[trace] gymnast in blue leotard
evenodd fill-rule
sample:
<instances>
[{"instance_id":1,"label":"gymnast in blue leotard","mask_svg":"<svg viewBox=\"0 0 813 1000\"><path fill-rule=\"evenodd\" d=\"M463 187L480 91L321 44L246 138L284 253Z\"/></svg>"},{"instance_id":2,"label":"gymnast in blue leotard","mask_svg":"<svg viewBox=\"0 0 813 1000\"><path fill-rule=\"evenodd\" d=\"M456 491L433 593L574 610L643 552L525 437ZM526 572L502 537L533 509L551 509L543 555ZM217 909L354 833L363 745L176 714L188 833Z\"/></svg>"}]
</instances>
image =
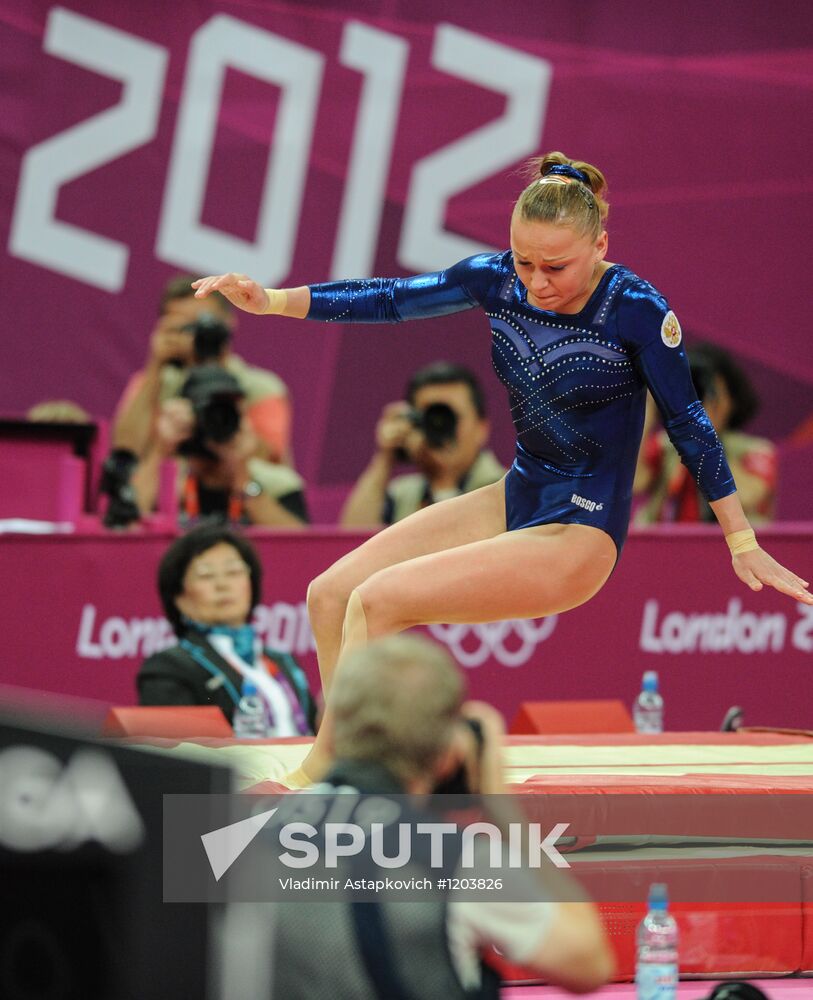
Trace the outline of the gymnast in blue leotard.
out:
<instances>
[{"instance_id":1,"label":"gymnast in blue leotard","mask_svg":"<svg viewBox=\"0 0 813 1000\"><path fill-rule=\"evenodd\" d=\"M607 267L584 306L572 315L537 308L528 302L528 291L517 277L511 251L473 256L441 272L403 279L356 280L311 286L310 319L338 322L389 323L438 316L475 307L483 308L491 323L493 367L508 390L517 439L516 457L505 482L507 531L546 523L581 523L606 530L620 551L628 528L632 483L642 431L646 387L653 393L674 444L700 485L707 500L717 500L736 491L719 439L696 397L685 356L679 323L664 299L653 287L619 264Z\"/></svg>"},{"instance_id":2,"label":"gymnast in blue leotard","mask_svg":"<svg viewBox=\"0 0 813 1000\"><path fill-rule=\"evenodd\" d=\"M607 262L605 179L596 167L553 152L533 163L535 177L519 197L511 217L511 249L502 253L476 255L440 271L408 278L348 280L284 290L266 289L240 274L212 276L193 283L200 298L216 289L245 311L341 323L397 323L482 307L491 325L493 363L507 391L517 435L516 458L504 481L428 507L386 529L337 562L312 583L307 599L325 689L341 652L372 637L431 622L469 622L542 616L572 608L592 597L608 579L626 537L633 476L642 432L646 389L653 394L668 433L718 519L731 551L733 568L742 581L756 591L767 585L812 605L807 583L760 548L743 512L720 442L692 387L679 321L659 292L624 266ZM325 767L327 753L318 738L301 771L291 776L291 784L303 783Z\"/></svg>"}]
</instances>

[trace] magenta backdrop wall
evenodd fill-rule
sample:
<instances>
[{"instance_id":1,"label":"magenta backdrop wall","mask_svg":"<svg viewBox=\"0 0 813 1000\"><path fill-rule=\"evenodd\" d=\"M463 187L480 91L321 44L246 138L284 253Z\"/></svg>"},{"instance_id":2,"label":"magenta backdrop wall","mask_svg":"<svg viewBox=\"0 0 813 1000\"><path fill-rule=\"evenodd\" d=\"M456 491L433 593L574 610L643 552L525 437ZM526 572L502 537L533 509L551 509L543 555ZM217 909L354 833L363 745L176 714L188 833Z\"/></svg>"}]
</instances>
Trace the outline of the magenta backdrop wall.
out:
<instances>
[{"instance_id":1,"label":"magenta backdrop wall","mask_svg":"<svg viewBox=\"0 0 813 1000\"><path fill-rule=\"evenodd\" d=\"M280 286L347 274L404 273L441 266L484 246L505 246L508 211L521 182L512 172L528 154L555 147L595 162L607 172L611 187L611 255L649 278L668 295L686 330L729 346L743 358L768 401L757 429L785 438L813 411L808 242L813 220L813 160L811 144L813 22L804 3L788 2L665 0L473 3L469 0L376 2L115 4L76 0L67 7L0 0L0 245L4 322L0 396L2 410L21 410L40 399L70 396L98 415L109 414L128 375L143 359L161 285L172 272L238 269ZM365 463L373 422L382 404L399 396L413 367L441 356L470 363L485 378L499 454L510 461L513 440L501 389L489 369L487 324L475 313L396 329L329 329L283 321L241 320L238 351L280 373L294 393L296 459L313 490L340 493Z\"/></svg>"}]
</instances>

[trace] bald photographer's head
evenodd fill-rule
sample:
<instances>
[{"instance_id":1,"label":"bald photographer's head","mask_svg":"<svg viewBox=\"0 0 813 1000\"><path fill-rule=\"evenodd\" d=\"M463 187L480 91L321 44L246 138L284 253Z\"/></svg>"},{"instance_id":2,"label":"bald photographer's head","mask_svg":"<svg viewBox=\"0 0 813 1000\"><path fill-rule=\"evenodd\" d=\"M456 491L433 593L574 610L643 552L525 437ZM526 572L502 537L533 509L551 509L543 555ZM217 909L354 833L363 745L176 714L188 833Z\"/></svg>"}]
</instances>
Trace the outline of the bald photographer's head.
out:
<instances>
[{"instance_id":1,"label":"bald photographer's head","mask_svg":"<svg viewBox=\"0 0 813 1000\"><path fill-rule=\"evenodd\" d=\"M324 721L336 760L385 769L409 794L501 793L504 789L501 772L501 753L504 722L497 710L482 702L464 702L466 684L462 671L445 648L423 636L403 634L374 640L344 655L331 692L331 711Z\"/></svg>"}]
</instances>

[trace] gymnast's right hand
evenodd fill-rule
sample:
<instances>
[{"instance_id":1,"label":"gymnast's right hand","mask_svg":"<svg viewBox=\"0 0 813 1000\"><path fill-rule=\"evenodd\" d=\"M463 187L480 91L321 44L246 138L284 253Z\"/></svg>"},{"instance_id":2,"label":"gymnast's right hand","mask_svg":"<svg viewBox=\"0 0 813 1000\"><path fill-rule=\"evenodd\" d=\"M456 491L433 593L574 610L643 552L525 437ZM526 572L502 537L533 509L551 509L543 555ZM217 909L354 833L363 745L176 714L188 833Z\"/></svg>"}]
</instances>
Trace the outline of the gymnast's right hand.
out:
<instances>
[{"instance_id":1,"label":"gymnast's right hand","mask_svg":"<svg viewBox=\"0 0 813 1000\"><path fill-rule=\"evenodd\" d=\"M226 274L205 277L192 282L192 286L195 290L195 298L201 299L205 298L212 292L218 292L239 309L255 315L265 315L269 310L269 297L265 289L261 285L242 274L230 272Z\"/></svg>"}]
</instances>

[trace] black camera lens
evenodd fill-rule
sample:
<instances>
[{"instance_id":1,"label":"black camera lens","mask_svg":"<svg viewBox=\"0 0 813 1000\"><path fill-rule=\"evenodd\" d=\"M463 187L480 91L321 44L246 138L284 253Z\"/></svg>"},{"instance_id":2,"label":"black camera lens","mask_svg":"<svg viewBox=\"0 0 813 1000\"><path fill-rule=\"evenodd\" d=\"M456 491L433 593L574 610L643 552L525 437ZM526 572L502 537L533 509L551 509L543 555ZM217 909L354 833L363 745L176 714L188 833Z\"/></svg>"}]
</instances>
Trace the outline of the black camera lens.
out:
<instances>
[{"instance_id":1,"label":"black camera lens","mask_svg":"<svg viewBox=\"0 0 813 1000\"><path fill-rule=\"evenodd\" d=\"M457 415L453 409L444 403L435 403L427 407L423 412L423 430L428 446L435 448L440 448L455 440L458 420Z\"/></svg>"},{"instance_id":2,"label":"black camera lens","mask_svg":"<svg viewBox=\"0 0 813 1000\"><path fill-rule=\"evenodd\" d=\"M204 407L200 411L198 415L198 427L200 435L205 439L220 444L229 441L236 433L240 424L240 414L234 398L230 397L219 398L215 397Z\"/></svg>"},{"instance_id":3,"label":"black camera lens","mask_svg":"<svg viewBox=\"0 0 813 1000\"><path fill-rule=\"evenodd\" d=\"M181 455L215 458L206 442L222 444L232 439L239 429L241 418L239 403L244 396L243 390L235 377L219 365L205 365L192 368L180 394L191 402L196 423L192 435L178 449Z\"/></svg>"},{"instance_id":4,"label":"black camera lens","mask_svg":"<svg viewBox=\"0 0 813 1000\"><path fill-rule=\"evenodd\" d=\"M193 334L194 341L193 346L194 362L199 365L210 363L219 359L230 340L231 334L230 328L215 316L208 313L202 313L195 322L183 327L184 332Z\"/></svg>"},{"instance_id":5,"label":"black camera lens","mask_svg":"<svg viewBox=\"0 0 813 1000\"><path fill-rule=\"evenodd\" d=\"M423 435L427 444L430 448L439 449L455 440L458 421L458 417L455 411L445 403L434 403L421 410L412 410L409 415L410 421Z\"/></svg>"}]
</instances>

